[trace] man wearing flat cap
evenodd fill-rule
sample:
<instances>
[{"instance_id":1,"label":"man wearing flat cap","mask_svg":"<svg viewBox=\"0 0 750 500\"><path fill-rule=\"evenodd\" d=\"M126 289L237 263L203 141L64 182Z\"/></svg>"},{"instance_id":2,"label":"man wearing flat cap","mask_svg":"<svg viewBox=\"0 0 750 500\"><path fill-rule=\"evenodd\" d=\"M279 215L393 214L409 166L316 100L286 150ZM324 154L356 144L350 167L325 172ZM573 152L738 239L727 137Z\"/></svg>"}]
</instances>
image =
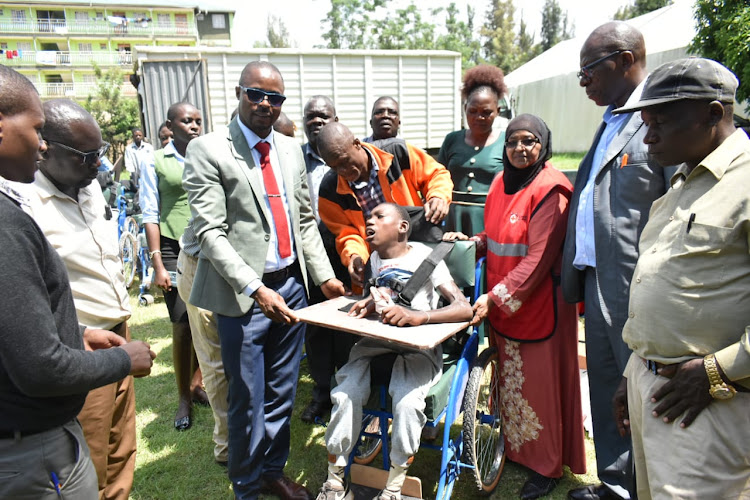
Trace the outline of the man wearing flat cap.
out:
<instances>
[{"instance_id":1,"label":"man wearing flat cap","mask_svg":"<svg viewBox=\"0 0 750 500\"><path fill-rule=\"evenodd\" d=\"M750 498L750 195L750 139L733 125L733 103L738 80L727 68L710 59L688 58L661 65L648 78L640 100L614 111L621 113L640 110L648 131L644 139L650 154L661 165L681 164L671 180L671 189L653 205L639 244L640 254L631 284L629 315L622 337L633 351L615 400L615 415L622 434L631 429L639 499L724 499Z\"/></svg>"}]
</instances>

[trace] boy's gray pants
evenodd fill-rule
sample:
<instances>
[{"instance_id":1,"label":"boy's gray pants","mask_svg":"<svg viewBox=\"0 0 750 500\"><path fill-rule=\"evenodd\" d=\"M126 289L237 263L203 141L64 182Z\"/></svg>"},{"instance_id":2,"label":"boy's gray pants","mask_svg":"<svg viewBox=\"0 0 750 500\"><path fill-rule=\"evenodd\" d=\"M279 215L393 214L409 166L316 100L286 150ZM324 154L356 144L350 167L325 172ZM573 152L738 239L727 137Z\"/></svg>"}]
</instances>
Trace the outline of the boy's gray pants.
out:
<instances>
[{"instance_id":1,"label":"boy's gray pants","mask_svg":"<svg viewBox=\"0 0 750 500\"><path fill-rule=\"evenodd\" d=\"M326 445L329 453L348 458L358 438L362 423L362 409L370 395L370 363L374 357L395 352L399 354L394 363L388 390L393 402L392 440L390 455L391 464L406 467L408 459L418 452L422 428L426 422L425 410L425 399L431 387L439 380L442 370L442 346L427 350L415 350L373 339L363 338L352 349L347 363L336 374L337 386L330 391L333 405L330 423L326 432Z\"/></svg>"}]
</instances>

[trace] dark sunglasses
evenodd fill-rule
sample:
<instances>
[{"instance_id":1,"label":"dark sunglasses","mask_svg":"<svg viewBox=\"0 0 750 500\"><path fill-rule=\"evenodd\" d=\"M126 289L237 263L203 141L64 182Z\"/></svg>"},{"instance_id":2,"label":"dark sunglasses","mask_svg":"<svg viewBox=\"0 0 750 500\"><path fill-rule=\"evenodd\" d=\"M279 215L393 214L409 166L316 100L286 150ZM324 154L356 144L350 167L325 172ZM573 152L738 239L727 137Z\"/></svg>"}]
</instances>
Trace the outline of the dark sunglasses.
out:
<instances>
[{"instance_id":1,"label":"dark sunglasses","mask_svg":"<svg viewBox=\"0 0 750 500\"><path fill-rule=\"evenodd\" d=\"M274 92L269 92L259 89L240 86L241 89L246 93L249 100L255 104L260 104L266 97L270 105L274 107L281 107L286 98L286 96L282 94Z\"/></svg>"},{"instance_id":2,"label":"dark sunglasses","mask_svg":"<svg viewBox=\"0 0 750 500\"><path fill-rule=\"evenodd\" d=\"M626 50L617 50L598 59L582 67L577 74L578 80L583 80L584 78L589 79L593 76L593 68L600 64L606 60L625 51Z\"/></svg>"},{"instance_id":3,"label":"dark sunglasses","mask_svg":"<svg viewBox=\"0 0 750 500\"><path fill-rule=\"evenodd\" d=\"M540 140L536 138L529 139L525 139L514 141L507 141L504 146L509 149L516 149L520 143L524 148L528 149L533 148L535 144L540 142Z\"/></svg>"},{"instance_id":4,"label":"dark sunglasses","mask_svg":"<svg viewBox=\"0 0 750 500\"><path fill-rule=\"evenodd\" d=\"M108 151L110 147L110 143L104 142L98 150L86 152L83 152L59 142L50 140L48 140L47 143L54 144L62 148L77 154L81 156L83 163L88 164L95 164L97 160L105 156Z\"/></svg>"}]
</instances>

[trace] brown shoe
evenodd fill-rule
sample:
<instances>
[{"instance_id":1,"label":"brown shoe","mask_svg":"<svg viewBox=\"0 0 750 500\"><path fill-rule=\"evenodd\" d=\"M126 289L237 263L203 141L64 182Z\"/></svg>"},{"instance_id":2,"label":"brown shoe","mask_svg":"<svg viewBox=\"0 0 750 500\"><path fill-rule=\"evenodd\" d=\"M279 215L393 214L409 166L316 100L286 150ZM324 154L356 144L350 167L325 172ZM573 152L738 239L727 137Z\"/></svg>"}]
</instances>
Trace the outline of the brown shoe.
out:
<instances>
[{"instance_id":1,"label":"brown shoe","mask_svg":"<svg viewBox=\"0 0 750 500\"><path fill-rule=\"evenodd\" d=\"M292 480L285 476L281 476L274 479L263 479L261 489L261 493L269 493L277 496L282 500L314 500L311 492L301 485L292 481Z\"/></svg>"}]
</instances>

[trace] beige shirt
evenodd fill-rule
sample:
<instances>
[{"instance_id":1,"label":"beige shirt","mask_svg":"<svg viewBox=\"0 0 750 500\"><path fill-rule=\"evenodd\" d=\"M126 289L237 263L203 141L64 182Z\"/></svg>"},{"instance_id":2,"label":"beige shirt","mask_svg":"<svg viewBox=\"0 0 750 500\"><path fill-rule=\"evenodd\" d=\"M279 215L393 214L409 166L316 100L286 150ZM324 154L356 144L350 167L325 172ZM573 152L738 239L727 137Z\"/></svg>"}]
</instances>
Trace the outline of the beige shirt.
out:
<instances>
[{"instance_id":1,"label":"beige shirt","mask_svg":"<svg viewBox=\"0 0 750 500\"><path fill-rule=\"evenodd\" d=\"M62 258L67 269L79 322L89 327L109 329L128 319L131 314L119 252L116 212L112 214L110 220L106 220L105 213L106 202L96 181L79 191L77 202L56 188L52 182L39 171L33 184L33 189L28 190L32 215L49 241Z\"/></svg>"},{"instance_id":2,"label":"beige shirt","mask_svg":"<svg viewBox=\"0 0 750 500\"><path fill-rule=\"evenodd\" d=\"M675 363L715 353L719 364L729 379L750 388L750 141L743 131L737 130L709 155L690 173L683 164L672 178L672 188L653 204L639 243L640 254L631 284L629 316L623 331L623 338L635 353L644 358L664 363Z\"/></svg>"}]
</instances>

